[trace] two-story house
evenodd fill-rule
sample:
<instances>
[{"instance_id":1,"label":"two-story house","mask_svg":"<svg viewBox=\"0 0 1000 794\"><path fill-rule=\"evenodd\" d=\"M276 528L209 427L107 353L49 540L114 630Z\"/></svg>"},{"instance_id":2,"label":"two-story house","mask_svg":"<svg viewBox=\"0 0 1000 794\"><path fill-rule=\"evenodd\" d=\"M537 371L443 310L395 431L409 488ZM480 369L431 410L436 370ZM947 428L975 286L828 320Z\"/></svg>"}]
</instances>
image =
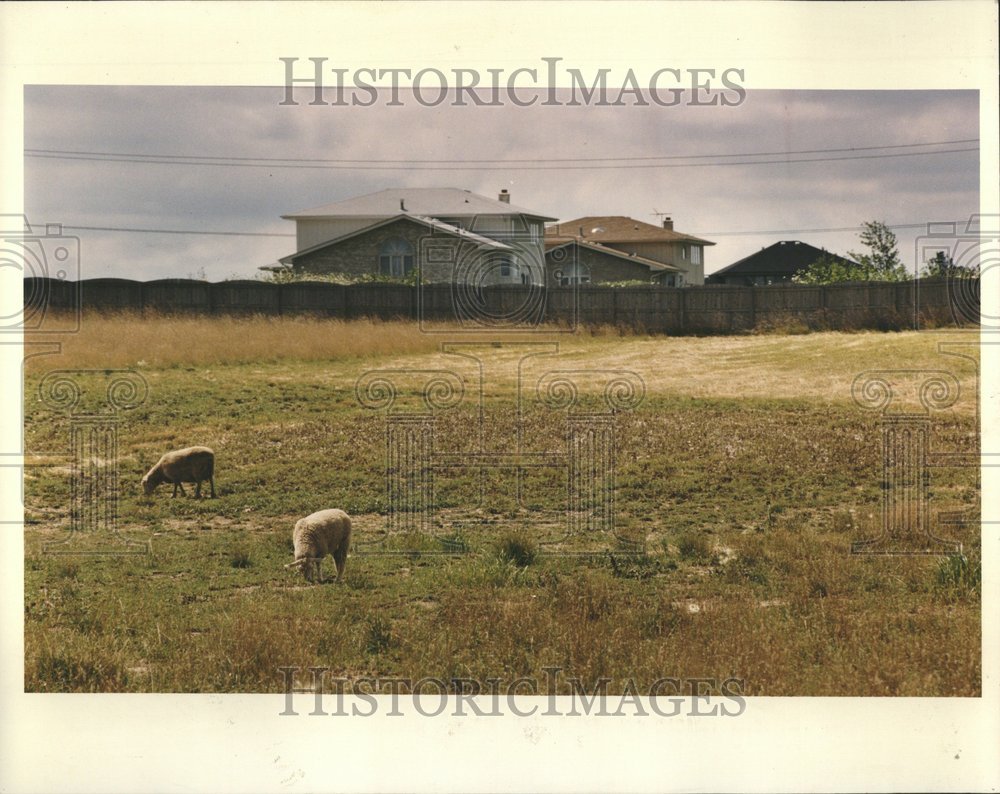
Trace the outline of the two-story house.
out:
<instances>
[{"instance_id":1,"label":"two-story house","mask_svg":"<svg viewBox=\"0 0 1000 794\"><path fill-rule=\"evenodd\" d=\"M565 246L575 244L573 277L583 283L595 283L638 279L669 286L691 286L704 284L704 248L715 243L674 230L672 219L668 217L658 226L623 216L589 216L548 226L545 232L548 265L550 272L560 264L553 259L567 259ZM626 255L628 259L619 258L616 263L609 257L601 257L600 263L596 254L608 251Z\"/></svg>"},{"instance_id":2,"label":"two-story house","mask_svg":"<svg viewBox=\"0 0 1000 794\"><path fill-rule=\"evenodd\" d=\"M297 251L278 261L298 272L321 274L335 273L358 276L372 274L403 278L418 272L423 283L460 283L487 286L501 284L543 284L545 280L544 249L544 223L556 219L512 204L507 190L502 190L496 200L457 188L393 188L281 216L296 223Z\"/></svg>"}]
</instances>

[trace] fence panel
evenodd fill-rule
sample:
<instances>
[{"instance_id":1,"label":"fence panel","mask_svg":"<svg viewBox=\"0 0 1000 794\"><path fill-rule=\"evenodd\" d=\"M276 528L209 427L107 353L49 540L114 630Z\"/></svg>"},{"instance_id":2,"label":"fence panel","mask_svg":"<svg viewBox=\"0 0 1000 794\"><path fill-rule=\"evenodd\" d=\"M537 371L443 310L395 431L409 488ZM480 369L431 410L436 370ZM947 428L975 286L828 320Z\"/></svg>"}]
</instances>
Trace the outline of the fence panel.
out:
<instances>
[{"instance_id":1,"label":"fence panel","mask_svg":"<svg viewBox=\"0 0 1000 794\"><path fill-rule=\"evenodd\" d=\"M212 307L214 312L246 314L277 314L281 312L281 293L279 285L264 282L248 281L229 281L210 284Z\"/></svg>"},{"instance_id":2,"label":"fence panel","mask_svg":"<svg viewBox=\"0 0 1000 794\"><path fill-rule=\"evenodd\" d=\"M199 312L210 313L212 309L211 286L208 282L183 279L165 279L143 283L143 309L167 312Z\"/></svg>"}]
</instances>

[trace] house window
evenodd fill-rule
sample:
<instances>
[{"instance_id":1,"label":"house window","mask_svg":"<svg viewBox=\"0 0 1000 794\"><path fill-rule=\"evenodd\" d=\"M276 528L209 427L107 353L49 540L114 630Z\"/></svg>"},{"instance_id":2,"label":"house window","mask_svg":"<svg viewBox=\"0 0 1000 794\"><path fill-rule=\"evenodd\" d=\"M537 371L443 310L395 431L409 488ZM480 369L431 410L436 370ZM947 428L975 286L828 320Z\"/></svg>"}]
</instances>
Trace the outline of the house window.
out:
<instances>
[{"instance_id":1,"label":"house window","mask_svg":"<svg viewBox=\"0 0 1000 794\"><path fill-rule=\"evenodd\" d=\"M383 243L379 255L379 272L383 275L394 277L404 277L412 271L414 266L414 252L411 244L401 238L391 238Z\"/></svg>"},{"instance_id":2,"label":"house window","mask_svg":"<svg viewBox=\"0 0 1000 794\"><path fill-rule=\"evenodd\" d=\"M688 257L688 245L681 245L681 258L686 261Z\"/></svg>"},{"instance_id":3,"label":"house window","mask_svg":"<svg viewBox=\"0 0 1000 794\"><path fill-rule=\"evenodd\" d=\"M585 284L589 284L591 280L589 270L578 263L574 263L569 265L556 273L560 286L567 286Z\"/></svg>"},{"instance_id":4,"label":"house window","mask_svg":"<svg viewBox=\"0 0 1000 794\"><path fill-rule=\"evenodd\" d=\"M702 262L702 246L691 246L691 263L695 265L700 265Z\"/></svg>"}]
</instances>

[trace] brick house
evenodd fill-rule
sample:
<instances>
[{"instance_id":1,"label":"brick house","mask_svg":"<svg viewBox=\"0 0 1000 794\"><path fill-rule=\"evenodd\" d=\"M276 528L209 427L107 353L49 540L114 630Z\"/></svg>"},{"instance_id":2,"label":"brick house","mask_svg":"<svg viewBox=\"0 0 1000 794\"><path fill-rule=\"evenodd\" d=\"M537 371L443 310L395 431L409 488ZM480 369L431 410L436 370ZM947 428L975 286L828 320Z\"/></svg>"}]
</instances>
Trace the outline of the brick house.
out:
<instances>
[{"instance_id":1,"label":"brick house","mask_svg":"<svg viewBox=\"0 0 1000 794\"><path fill-rule=\"evenodd\" d=\"M628 259L619 259L613 268L610 259L604 260L606 268L589 273L590 282L634 280L639 270L633 266L641 264L647 268L642 280L652 280L668 286L691 286L704 284L704 248L716 243L676 231L671 218L665 218L661 226L650 224L623 216L587 216L549 226L545 231L545 247L551 251L567 243L577 242L581 251L585 250L590 254L609 249L627 256L632 260L631 267ZM644 264L650 263L665 269L657 270ZM580 273L579 278L587 277L587 273Z\"/></svg>"},{"instance_id":2,"label":"brick house","mask_svg":"<svg viewBox=\"0 0 1000 794\"><path fill-rule=\"evenodd\" d=\"M800 241L779 241L709 275L705 283L712 284L755 286L790 282L795 275L807 269L811 264L824 257L850 265L857 265L852 261L830 253L825 250Z\"/></svg>"},{"instance_id":3,"label":"brick house","mask_svg":"<svg viewBox=\"0 0 1000 794\"><path fill-rule=\"evenodd\" d=\"M682 272L679 268L642 257L625 253L606 246L577 239L566 242L547 241L545 257L547 269L550 275L550 285L561 286L629 281L637 281L675 287Z\"/></svg>"},{"instance_id":4,"label":"brick house","mask_svg":"<svg viewBox=\"0 0 1000 794\"><path fill-rule=\"evenodd\" d=\"M387 190L281 216L296 223L297 252L278 260L281 264L300 272L322 274L408 276L418 271L423 282L474 283L478 285L513 284L540 284L544 282L544 223L556 219L510 204L510 194L503 189L496 200L456 188L400 188Z\"/></svg>"}]
</instances>

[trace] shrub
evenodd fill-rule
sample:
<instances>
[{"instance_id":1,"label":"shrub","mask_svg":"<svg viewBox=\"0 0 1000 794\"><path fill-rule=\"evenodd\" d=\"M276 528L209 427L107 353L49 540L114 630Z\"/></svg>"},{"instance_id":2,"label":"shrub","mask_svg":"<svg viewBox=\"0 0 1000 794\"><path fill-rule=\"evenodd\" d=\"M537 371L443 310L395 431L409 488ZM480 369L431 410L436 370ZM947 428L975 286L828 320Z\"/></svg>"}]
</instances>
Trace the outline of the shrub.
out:
<instances>
[{"instance_id":1,"label":"shrub","mask_svg":"<svg viewBox=\"0 0 1000 794\"><path fill-rule=\"evenodd\" d=\"M523 530L506 533L497 543L497 557L502 560L510 562L519 567L526 567L530 565L536 560L538 553L538 543Z\"/></svg>"}]
</instances>

